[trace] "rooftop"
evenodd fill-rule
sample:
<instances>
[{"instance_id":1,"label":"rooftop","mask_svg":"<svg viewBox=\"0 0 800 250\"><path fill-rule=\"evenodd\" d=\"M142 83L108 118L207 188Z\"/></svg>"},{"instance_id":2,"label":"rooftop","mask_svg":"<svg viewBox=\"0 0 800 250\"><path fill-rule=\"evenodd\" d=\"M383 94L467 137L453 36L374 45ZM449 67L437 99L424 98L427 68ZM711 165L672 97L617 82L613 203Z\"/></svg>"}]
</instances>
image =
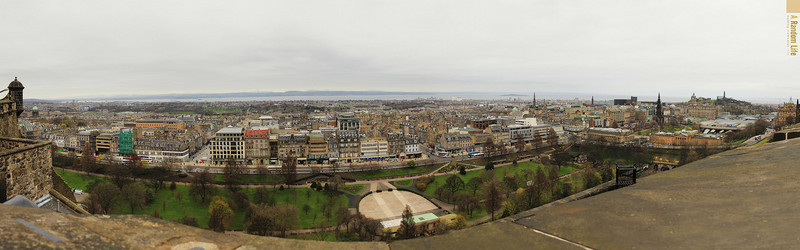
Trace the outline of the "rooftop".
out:
<instances>
[{"instance_id":1,"label":"rooftop","mask_svg":"<svg viewBox=\"0 0 800 250\"><path fill-rule=\"evenodd\" d=\"M242 134L244 129L245 128L239 127L225 127L216 132L216 134Z\"/></svg>"}]
</instances>

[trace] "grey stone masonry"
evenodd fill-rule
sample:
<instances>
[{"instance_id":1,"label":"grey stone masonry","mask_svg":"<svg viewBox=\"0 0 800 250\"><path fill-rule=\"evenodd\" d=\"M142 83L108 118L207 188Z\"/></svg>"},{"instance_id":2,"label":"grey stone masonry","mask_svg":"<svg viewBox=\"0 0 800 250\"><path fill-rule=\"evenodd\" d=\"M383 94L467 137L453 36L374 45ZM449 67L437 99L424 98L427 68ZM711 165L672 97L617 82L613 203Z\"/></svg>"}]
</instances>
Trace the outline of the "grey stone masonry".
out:
<instances>
[{"instance_id":1,"label":"grey stone masonry","mask_svg":"<svg viewBox=\"0 0 800 250\"><path fill-rule=\"evenodd\" d=\"M6 197L10 198L14 195L22 195L32 200L39 199L48 193L53 187L52 176L51 142L30 140L15 138L0 138L0 182L5 182L5 186Z\"/></svg>"}]
</instances>

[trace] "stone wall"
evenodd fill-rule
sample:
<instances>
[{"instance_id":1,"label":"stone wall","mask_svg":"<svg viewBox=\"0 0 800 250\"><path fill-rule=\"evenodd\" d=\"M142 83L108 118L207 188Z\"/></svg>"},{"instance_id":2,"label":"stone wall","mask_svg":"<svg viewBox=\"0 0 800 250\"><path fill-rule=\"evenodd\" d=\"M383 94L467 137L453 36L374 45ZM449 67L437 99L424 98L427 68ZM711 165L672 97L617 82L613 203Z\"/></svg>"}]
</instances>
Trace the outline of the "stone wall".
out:
<instances>
[{"instance_id":1,"label":"stone wall","mask_svg":"<svg viewBox=\"0 0 800 250\"><path fill-rule=\"evenodd\" d=\"M51 143L32 140L13 138L0 138L0 145L7 146L16 144L18 146L10 149L3 148L0 151L0 178L5 180L6 190L6 196L10 198L13 195L22 195L31 200L35 200L40 198L47 194L53 188L52 173Z\"/></svg>"},{"instance_id":2,"label":"stone wall","mask_svg":"<svg viewBox=\"0 0 800 250\"><path fill-rule=\"evenodd\" d=\"M0 102L0 137L21 137L19 130L18 120L17 113L14 109L13 103L7 100L3 99Z\"/></svg>"}]
</instances>

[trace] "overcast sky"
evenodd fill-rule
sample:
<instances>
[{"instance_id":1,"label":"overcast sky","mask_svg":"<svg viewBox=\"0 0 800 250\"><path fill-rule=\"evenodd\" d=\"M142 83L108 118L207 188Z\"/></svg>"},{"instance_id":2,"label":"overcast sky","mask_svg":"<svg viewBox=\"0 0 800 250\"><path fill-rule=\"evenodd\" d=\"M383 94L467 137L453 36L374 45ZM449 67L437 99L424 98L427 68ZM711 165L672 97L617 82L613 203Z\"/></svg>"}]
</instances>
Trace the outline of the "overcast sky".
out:
<instances>
[{"instance_id":1,"label":"overcast sky","mask_svg":"<svg viewBox=\"0 0 800 250\"><path fill-rule=\"evenodd\" d=\"M142 94L309 90L460 91L571 92L626 96L662 94L668 96L716 96L727 90L728 95L743 99L800 97L800 57L787 56L785 0L691 0L667 1L618 0L430 1L339 1L335 0L301 1L102 1L4 1L0 7L0 79L9 82L17 75L26 87L25 98L47 99Z\"/></svg>"}]
</instances>

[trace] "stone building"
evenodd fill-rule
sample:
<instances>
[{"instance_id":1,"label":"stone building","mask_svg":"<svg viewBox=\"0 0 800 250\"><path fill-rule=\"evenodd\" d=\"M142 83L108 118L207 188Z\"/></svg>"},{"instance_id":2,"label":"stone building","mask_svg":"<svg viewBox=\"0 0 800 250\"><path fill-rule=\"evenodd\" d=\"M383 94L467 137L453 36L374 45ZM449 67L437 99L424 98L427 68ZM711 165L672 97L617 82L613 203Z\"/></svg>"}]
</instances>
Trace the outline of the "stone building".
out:
<instances>
[{"instance_id":1,"label":"stone building","mask_svg":"<svg viewBox=\"0 0 800 250\"><path fill-rule=\"evenodd\" d=\"M405 155L404 153L405 145L405 139L404 134L400 133L387 133L388 150L388 154L390 158L398 158Z\"/></svg>"},{"instance_id":2,"label":"stone building","mask_svg":"<svg viewBox=\"0 0 800 250\"><path fill-rule=\"evenodd\" d=\"M474 149L473 138L468 134L448 134L440 134L437 141L438 143L438 151L442 152L446 152L450 154L455 154L472 151Z\"/></svg>"},{"instance_id":3,"label":"stone building","mask_svg":"<svg viewBox=\"0 0 800 250\"><path fill-rule=\"evenodd\" d=\"M615 144L631 142L634 140L634 136L633 131L627 129L611 128L589 128L584 131L583 135L583 139L591 142L610 143L617 143Z\"/></svg>"},{"instance_id":4,"label":"stone building","mask_svg":"<svg viewBox=\"0 0 800 250\"><path fill-rule=\"evenodd\" d=\"M497 119L485 118L481 118L483 119L473 119L469 121L468 122L468 126L479 129L483 130L490 126L490 125L495 124L497 123Z\"/></svg>"},{"instance_id":5,"label":"stone building","mask_svg":"<svg viewBox=\"0 0 800 250\"><path fill-rule=\"evenodd\" d=\"M715 119L721 113L721 108L718 106L707 104L699 105L701 104L694 104L687 107L687 116L692 117L702 118L709 119Z\"/></svg>"},{"instance_id":6,"label":"stone building","mask_svg":"<svg viewBox=\"0 0 800 250\"><path fill-rule=\"evenodd\" d=\"M775 124L778 126L788 125L793 124L798 122L796 118L800 112L800 100L797 100L797 104L789 102L780 107L776 117Z\"/></svg>"},{"instance_id":7,"label":"stone building","mask_svg":"<svg viewBox=\"0 0 800 250\"><path fill-rule=\"evenodd\" d=\"M667 132L660 132L652 134L648 137L651 144L663 146L720 146L724 144L721 135L707 134L701 134L696 130L691 131L679 131L671 133Z\"/></svg>"},{"instance_id":8,"label":"stone building","mask_svg":"<svg viewBox=\"0 0 800 250\"><path fill-rule=\"evenodd\" d=\"M211 143L211 159L214 164L224 164L227 159L233 159L236 161L244 161L245 157L244 132L243 128L239 127L226 127L219 130L215 135Z\"/></svg>"},{"instance_id":9,"label":"stone building","mask_svg":"<svg viewBox=\"0 0 800 250\"><path fill-rule=\"evenodd\" d=\"M364 161L375 160L383 160L388 158L389 156L388 152L389 148L389 144L385 139L381 138L373 138L369 139L361 140L360 144L360 148L361 156L360 160Z\"/></svg>"},{"instance_id":10,"label":"stone building","mask_svg":"<svg viewBox=\"0 0 800 250\"><path fill-rule=\"evenodd\" d=\"M357 131L347 130L342 130L337 132L337 138L339 143L338 147L339 155L339 161L343 163L348 163L359 162L361 153L360 148L360 136Z\"/></svg>"},{"instance_id":11,"label":"stone building","mask_svg":"<svg viewBox=\"0 0 800 250\"><path fill-rule=\"evenodd\" d=\"M346 112L344 113L338 114L336 118L337 126L339 130L348 130L359 131L361 127L361 123L359 118L355 116L355 114L351 112Z\"/></svg>"},{"instance_id":12,"label":"stone building","mask_svg":"<svg viewBox=\"0 0 800 250\"><path fill-rule=\"evenodd\" d=\"M248 164L252 164L263 165L269 164L269 160L270 156L269 151L269 128L261 127L256 129L257 128L246 129L244 134L245 148L245 156Z\"/></svg>"},{"instance_id":13,"label":"stone building","mask_svg":"<svg viewBox=\"0 0 800 250\"><path fill-rule=\"evenodd\" d=\"M308 136L305 134L280 134L277 136L278 156L278 160L282 162L285 158L290 157L294 158L301 164L306 163L307 157L306 151L307 149Z\"/></svg>"},{"instance_id":14,"label":"stone building","mask_svg":"<svg viewBox=\"0 0 800 250\"><path fill-rule=\"evenodd\" d=\"M308 134L307 155L309 165L310 164L323 164L328 162L328 143L325 139L324 135L319 130L315 130Z\"/></svg>"}]
</instances>

